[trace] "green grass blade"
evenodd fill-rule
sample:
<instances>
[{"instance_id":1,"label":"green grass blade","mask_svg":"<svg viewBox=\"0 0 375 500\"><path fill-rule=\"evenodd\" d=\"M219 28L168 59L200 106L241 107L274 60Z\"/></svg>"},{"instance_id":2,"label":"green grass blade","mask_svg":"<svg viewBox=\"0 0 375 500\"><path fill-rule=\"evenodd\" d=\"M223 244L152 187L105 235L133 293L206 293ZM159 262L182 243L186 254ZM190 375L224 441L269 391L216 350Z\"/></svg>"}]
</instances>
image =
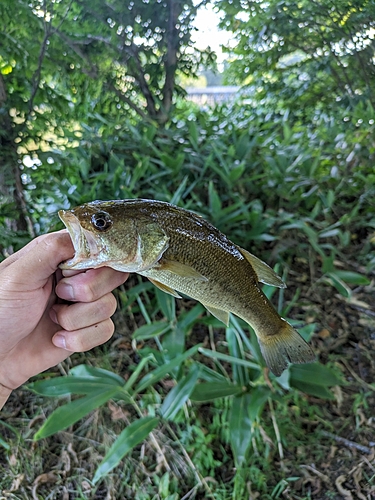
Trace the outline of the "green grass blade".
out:
<instances>
[{"instance_id":1,"label":"green grass blade","mask_svg":"<svg viewBox=\"0 0 375 500\"><path fill-rule=\"evenodd\" d=\"M325 399L334 399L334 394L327 388L337 385L342 385L342 380L337 376L333 370L319 363L309 363L311 364L299 365L292 365L290 368L290 375L289 382L290 386L300 390L300 391Z\"/></svg>"},{"instance_id":2,"label":"green grass blade","mask_svg":"<svg viewBox=\"0 0 375 500\"><path fill-rule=\"evenodd\" d=\"M140 340L144 340L152 338L161 335L166 332L170 329L170 323L165 321L160 322L151 324L146 324L135 330L132 336L133 339Z\"/></svg>"},{"instance_id":3,"label":"green grass blade","mask_svg":"<svg viewBox=\"0 0 375 500\"><path fill-rule=\"evenodd\" d=\"M147 416L135 421L123 430L111 447L96 471L92 482L95 484L118 464L124 456L128 453L137 445L145 439L146 439L150 432L155 428L159 421L159 417L153 417Z\"/></svg>"},{"instance_id":4,"label":"green grass blade","mask_svg":"<svg viewBox=\"0 0 375 500\"><path fill-rule=\"evenodd\" d=\"M101 368L93 367L85 364L81 364L74 367L70 370L70 375L82 377L92 377L96 378L105 379L109 381L112 380L118 384L123 385L125 380L118 374L108 370Z\"/></svg>"},{"instance_id":5,"label":"green grass blade","mask_svg":"<svg viewBox=\"0 0 375 500\"><path fill-rule=\"evenodd\" d=\"M188 374L180 380L174 388L167 395L160 409L161 416L166 419L173 420L186 402L194 389L199 376L200 370L199 366L195 363L191 367Z\"/></svg>"},{"instance_id":6,"label":"green grass blade","mask_svg":"<svg viewBox=\"0 0 375 500\"><path fill-rule=\"evenodd\" d=\"M116 387L120 390L124 384L124 380L121 387L115 379L102 379L91 377L82 377L68 376L66 377L58 377L29 384L27 387L35 393L50 397L63 396L74 394L88 394L95 393Z\"/></svg>"},{"instance_id":7,"label":"green grass blade","mask_svg":"<svg viewBox=\"0 0 375 500\"><path fill-rule=\"evenodd\" d=\"M114 387L104 391L102 390L83 397L58 408L48 417L46 421L34 436L34 440L38 440L49 436L75 423L91 411L106 403L110 399L118 392L118 388Z\"/></svg>"},{"instance_id":8,"label":"green grass blade","mask_svg":"<svg viewBox=\"0 0 375 500\"><path fill-rule=\"evenodd\" d=\"M229 382L229 378L214 370L201 363L199 363L201 369L200 378L206 382L214 382L216 383ZM218 361L215 362L218 364L222 369L222 367Z\"/></svg>"},{"instance_id":9,"label":"green grass blade","mask_svg":"<svg viewBox=\"0 0 375 500\"><path fill-rule=\"evenodd\" d=\"M326 366L316 362L300 365L294 365L290 366L290 381L291 385L297 381L305 383L314 383L315 385L319 385L323 387L327 387L336 385L340 385L343 383L342 381L333 370Z\"/></svg>"},{"instance_id":10,"label":"green grass blade","mask_svg":"<svg viewBox=\"0 0 375 500\"><path fill-rule=\"evenodd\" d=\"M245 360L245 356L244 347L240 337L236 329L232 327L228 327L226 330L226 337L228 344L228 348L230 353L234 358L238 359ZM240 385L243 386L247 385L249 381L249 373L247 369L242 365L236 364L238 363L233 363L233 377L235 382Z\"/></svg>"},{"instance_id":11,"label":"green grass blade","mask_svg":"<svg viewBox=\"0 0 375 500\"><path fill-rule=\"evenodd\" d=\"M0 447L1 445L4 449L9 450L10 450L11 446L0 436Z\"/></svg>"},{"instance_id":12,"label":"green grass blade","mask_svg":"<svg viewBox=\"0 0 375 500\"><path fill-rule=\"evenodd\" d=\"M129 378L124 387L124 391L125 391L129 392L133 386L142 370L149 361L155 357L151 354L142 359L141 360L132 374Z\"/></svg>"},{"instance_id":13,"label":"green grass blade","mask_svg":"<svg viewBox=\"0 0 375 500\"><path fill-rule=\"evenodd\" d=\"M146 388L162 379L166 374L173 372L173 369L178 366L187 359L195 354L200 348L200 344L193 347L188 350L182 355L178 356L168 363L165 364L149 373L142 378L135 390L135 394L144 391Z\"/></svg>"},{"instance_id":14,"label":"green grass blade","mask_svg":"<svg viewBox=\"0 0 375 500\"><path fill-rule=\"evenodd\" d=\"M335 398L334 394L327 388L317 384L311 383L307 383L299 381L295 381L290 385L302 392L315 396L319 398L324 399L334 400Z\"/></svg>"},{"instance_id":15,"label":"green grass blade","mask_svg":"<svg viewBox=\"0 0 375 500\"><path fill-rule=\"evenodd\" d=\"M254 369L260 370L261 368L257 363L251 362L243 359L239 359L232 356L221 353L200 347L199 352L204 355L211 358L229 362L232 363Z\"/></svg>"},{"instance_id":16,"label":"green grass blade","mask_svg":"<svg viewBox=\"0 0 375 500\"><path fill-rule=\"evenodd\" d=\"M3 421L4 420L0 420L0 425L8 429L16 435L19 440L21 437L21 435L19 431L13 426L8 423Z\"/></svg>"},{"instance_id":17,"label":"green grass blade","mask_svg":"<svg viewBox=\"0 0 375 500\"><path fill-rule=\"evenodd\" d=\"M252 434L251 429L251 425L252 423L250 419L248 410L251 403L251 394L246 393L239 396L233 397L229 420L229 428L230 442L237 466L240 466L245 460L247 451L250 447Z\"/></svg>"},{"instance_id":18,"label":"green grass blade","mask_svg":"<svg viewBox=\"0 0 375 500\"><path fill-rule=\"evenodd\" d=\"M251 389L250 396L251 396L248 411L251 422L253 422L262 414L263 408L269 397L273 396L272 395L271 391L268 386L259 385Z\"/></svg>"},{"instance_id":19,"label":"green grass blade","mask_svg":"<svg viewBox=\"0 0 375 500\"><path fill-rule=\"evenodd\" d=\"M326 274L327 279L325 280L327 281L333 285L336 289L343 297L348 298L351 296L351 290L345 282L334 273L332 272ZM325 277L322 278L325 279Z\"/></svg>"},{"instance_id":20,"label":"green grass blade","mask_svg":"<svg viewBox=\"0 0 375 500\"><path fill-rule=\"evenodd\" d=\"M357 285L369 285L370 281L367 277L362 274L356 272L343 270L336 270L334 271L329 274L333 274L346 283Z\"/></svg>"},{"instance_id":21,"label":"green grass blade","mask_svg":"<svg viewBox=\"0 0 375 500\"><path fill-rule=\"evenodd\" d=\"M232 383L227 381L222 382L210 382L197 384L194 389L189 398L194 401L201 402L211 401L215 399L236 395L240 394L243 389L241 385Z\"/></svg>"},{"instance_id":22,"label":"green grass blade","mask_svg":"<svg viewBox=\"0 0 375 500\"><path fill-rule=\"evenodd\" d=\"M187 333L197 319L204 313L205 309L200 303L198 303L191 309L189 311L179 315L178 320L178 324L179 328Z\"/></svg>"}]
</instances>

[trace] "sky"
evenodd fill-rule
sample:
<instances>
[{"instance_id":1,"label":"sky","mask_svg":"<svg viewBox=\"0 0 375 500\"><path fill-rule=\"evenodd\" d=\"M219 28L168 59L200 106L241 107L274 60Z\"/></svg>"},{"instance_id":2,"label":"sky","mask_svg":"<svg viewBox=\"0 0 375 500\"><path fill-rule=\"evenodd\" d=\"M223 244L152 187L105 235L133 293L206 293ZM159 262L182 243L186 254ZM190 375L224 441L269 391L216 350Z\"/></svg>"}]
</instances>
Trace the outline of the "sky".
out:
<instances>
[{"instance_id":1,"label":"sky","mask_svg":"<svg viewBox=\"0 0 375 500\"><path fill-rule=\"evenodd\" d=\"M212 6L203 7L199 9L195 21L195 25L198 31L192 33L192 38L195 44L198 48L203 49L209 46L217 53L219 63L223 61L225 57L222 52L221 47L222 44L226 44L231 38L230 34L225 31L219 31L217 26L219 22L220 18L219 14L213 11Z\"/></svg>"}]
</instances>

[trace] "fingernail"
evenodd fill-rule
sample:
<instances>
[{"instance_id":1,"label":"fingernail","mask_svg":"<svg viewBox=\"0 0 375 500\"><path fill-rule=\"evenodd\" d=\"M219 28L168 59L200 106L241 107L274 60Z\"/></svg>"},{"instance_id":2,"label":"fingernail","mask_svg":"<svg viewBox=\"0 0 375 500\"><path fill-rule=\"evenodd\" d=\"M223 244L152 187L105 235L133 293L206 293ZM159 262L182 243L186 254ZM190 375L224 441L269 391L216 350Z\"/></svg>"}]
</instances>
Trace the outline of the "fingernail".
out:
<instances>
[{"instance_id":1,"label":"fingernail","mask_svg":"<svg viewBox=\"0 0 375 500\"><path fill-rule=\"evenodd\" d=\"M56 312L52 307L49 312L49 315L51 319L54 323L58 324L58 321Z\"/></svg>"},{"instance_id":2,"label":"fingernail","mask_svg":"<svg viewBox=\"0 0 375 500\"><path fill-rule=\"evenodd\" d=\"M66 349L66 341L65 336L64 336L60 334L56 334L52 339L53 344L57 347L61 348Z\"/></svg>"},{"instance_id":3,"label":"fingernail","mask_svg":"<svg viewBox=\"0 0 375 500\"><path fill-rule=\"evenodd\" d=\"M73 286L69 284L62 281L58 284L57 293L57 295L61 298L67 300L73 300L75 299Z\"/></svg>"}]
</instances>

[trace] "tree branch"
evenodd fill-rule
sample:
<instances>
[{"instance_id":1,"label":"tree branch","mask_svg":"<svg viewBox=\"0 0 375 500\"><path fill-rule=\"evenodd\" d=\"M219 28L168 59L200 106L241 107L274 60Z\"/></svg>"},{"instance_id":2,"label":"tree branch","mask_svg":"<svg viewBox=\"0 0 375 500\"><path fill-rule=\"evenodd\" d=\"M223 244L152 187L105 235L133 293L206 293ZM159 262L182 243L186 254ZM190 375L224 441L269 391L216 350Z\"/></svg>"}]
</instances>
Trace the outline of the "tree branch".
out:
<instances>
[{"instance_id":1,"label":"tree branch","mask_svg":"<svg viewBox=\"0 0 375 500\"><path fill-rule=\"evenodd\" d=\"M140 116L145 120L150 120L146 113L143 112L141 108L136 105L133 101L124 94L111 82L107 82L106 84L107 88L108 88L112 91L124 102Z\"/></svg>"},{"instance_id":2,"label":"tree branch","mask_svg":"<svg viewBox=\"0 0 375 500\"><path fill-rule=\"evenodd\" d=\"M62 32L60 30L56 29L54 32L64 41L66 45L82 59L88 66L88 70L85 71L87 75L94 79L98 77L98 70L96 66L92 64L92 63L87 56L77 45L77 44Z\"/></svg>"},{"instance_id":3,"label":"tree branch","mask_svg":"<svg viewBox=\"0 0 375 500\"><path fill-rule=\"evenodd\" d=\"M175 0L168 0L169 9L168 30L166 35L167 39L167 52L164 63L165 71L165 81L163 89L163 114L160 113L159 120L162 124L167 121L172 102L175 85L175 76L177 64L177 56L179 45L179 33L176 27L178 21L179 13L177 8L177 4Z\"/></svg>"},{"instance_id":4,"label":"tree branch","mask_svg":"<svg viewBox=\"0 0 375 500\"><path fill-rule=\"evenodd\" d=\"M38 65L32 77L32 89L29 102L27 119L29 118L33 110L33 106L37 91L40 83L42 66L46 51L47 45L48 40L51 34L51 25L46 22L46 0L44 2L45 15L44 20L44 36L41 47L38 59Z\"/></svg>"},{"instance_id":5,"label":"tree branch","mask_svg":"<svg viewBox=\"0 0 375 500\"><path fill-rule=\"evenodd\" d=\"M4 159L4 163L1 167L0 190L6 196L12 195L14 201L17 208L18 216L16 221L11 221L11 225L14 230L18 230L27 231L31 237L35 237L35 233L32 222L29 216L22 183L21 174L17 161L18 158L16 146L14 142L15 134L9 114L6 108L7 94L4 78L0 72L0 109L3 108L5 112L0 114L0 129L2 133L0 135L0 145L3 152L1 159ZM13 182L13 194L7 185L6 180L7 172Z\"/></svg>"},{"instance_id":6,"label":"tree branch","mask_svg":"<svg viewBox=\"0 0 375 500\"><path fill-rule=\"evenodd\" d=\"M137 73L132 75L137 81L139 85L141 91L146 100L148 113L151 117L156 119L158 114L155 102L154 97L151 92L145 77L139 55L138 47L132 42L130 47L129 47L131 55L133 56L137 71Z\"/></svg>"}]
</instances>

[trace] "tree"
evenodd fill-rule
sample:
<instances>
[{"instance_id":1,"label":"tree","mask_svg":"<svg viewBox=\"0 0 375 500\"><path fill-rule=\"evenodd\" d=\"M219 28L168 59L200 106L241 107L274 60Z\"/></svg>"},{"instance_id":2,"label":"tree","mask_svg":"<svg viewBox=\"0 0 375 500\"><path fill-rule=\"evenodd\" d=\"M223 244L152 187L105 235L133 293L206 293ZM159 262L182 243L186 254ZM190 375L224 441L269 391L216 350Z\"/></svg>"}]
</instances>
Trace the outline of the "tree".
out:
<instances>
[{"instance_id":1,"label":"tree","mask_svg":"<svg viewBox=\"0 0 375 500\"><path fill-rule=\"evenodd\" d=\"M219 0L215 3L226 13L221 25L234 32L237 43L229 52L234 60L231 66L231 74L235 76L236 83L256 83L262 97L271 91L281 102L286 101L294 107L297 98L300 107L313 106L320 102L323 106L331 105L337 100L343 99L353 103L361 99L368 99L375 108L375 78L374 51L375 3L370 0L271 0L267 2L240 0Z\"/></svg>"},{"instance_id":2,"label":"tree","mask_svg":"<svg viewBox=\"0 0 375 500\"><path fill-rule=\"evenodd\" d=\"M95 115L98 120L109 121L118 126L133 117L141 118L163 127L171 117L175 93L181 91L176 82L178 73L193 75L203 60L212 59L211 51L201 52L193 48L190 39L192 24L197 9L209 0L202 0L199 5L191 0L115 0L109 3L98 0L3 0L0 4L0 122L1 167L0 188L3 208L12 206L16 213L4 212L3 217L17 222L11 229L26 232L33 236L23 184L28 182L23 163L23 157L30 154L32 162L40 162L41 155L57 146L60 150L78 139L73 133ZM100 159L99 168L104 167Z\"/></svg>"}]
</instances>

